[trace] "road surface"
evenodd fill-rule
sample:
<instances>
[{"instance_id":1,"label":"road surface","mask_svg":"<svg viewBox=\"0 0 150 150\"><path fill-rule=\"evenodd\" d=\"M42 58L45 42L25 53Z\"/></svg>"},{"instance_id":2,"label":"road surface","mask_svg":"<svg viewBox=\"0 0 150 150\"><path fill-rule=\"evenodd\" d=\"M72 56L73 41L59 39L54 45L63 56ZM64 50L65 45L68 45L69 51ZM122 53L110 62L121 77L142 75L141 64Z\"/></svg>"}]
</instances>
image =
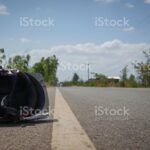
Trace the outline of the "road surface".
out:
<instances>
[{"instance_id":1,"label":"road surface","mask_svg":"<svg viewBox=\"0 0 150 150\"><path fill-rule=\"evenodd\" d=\"M63 87L55 89L56 88L48 88L48 92L50 100L50 108L54 109L54 113L50 118L57 120L53 122L18 124L1 124L0 127L0 150L30 150L34 149L39 150L43 149L46 150L74 150L78 149L85 150L91 149L92 150L96 149L101 150L149 150L150 144L150 89L144 89L140 88L136 89L124 88L103 88L67 87Z\"/></svg>"},{"instance_id":2,"label":"road surface","mask_svg":"<svg viewBox=\"0 0 150 150\"><path fill-rule=\"evenodd\" d=\"M94 144L97 149L102 150L149 150L150 148L150 89L140 89L108 88L90 88L70 87L68 88L60 88L60 91L80 123ZM119 116L120 115L114 115L114 110L124 109L124 106L128 111L128 116L127 114ZM111 111L107 114L103 114L104 108L106 108Z\"/></svg>"}]
</instances>

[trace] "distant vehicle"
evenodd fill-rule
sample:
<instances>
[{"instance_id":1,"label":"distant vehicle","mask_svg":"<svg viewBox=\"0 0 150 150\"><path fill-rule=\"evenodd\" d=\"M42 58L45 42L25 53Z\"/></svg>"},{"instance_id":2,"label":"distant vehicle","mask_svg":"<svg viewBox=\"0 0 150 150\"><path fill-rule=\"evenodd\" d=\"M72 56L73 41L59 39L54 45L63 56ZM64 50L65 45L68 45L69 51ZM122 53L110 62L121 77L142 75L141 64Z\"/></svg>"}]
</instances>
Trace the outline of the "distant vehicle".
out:
<instances>
[{"instance_id":1,"label":"distant vehicle","mask_svg":"<svg viewBox=\"0 0 150 150\"><path fill-rule=\"evenodd\" d=\"M44 119L48 117L49 117L48 109L49 107L49 102L45 84L42 75L38 73L34 74L25 73L21 72L18 70L10 70L4 69L0 66L0 122L11 121L20 121L29 120Z\"/></svg>"}]
</instances>

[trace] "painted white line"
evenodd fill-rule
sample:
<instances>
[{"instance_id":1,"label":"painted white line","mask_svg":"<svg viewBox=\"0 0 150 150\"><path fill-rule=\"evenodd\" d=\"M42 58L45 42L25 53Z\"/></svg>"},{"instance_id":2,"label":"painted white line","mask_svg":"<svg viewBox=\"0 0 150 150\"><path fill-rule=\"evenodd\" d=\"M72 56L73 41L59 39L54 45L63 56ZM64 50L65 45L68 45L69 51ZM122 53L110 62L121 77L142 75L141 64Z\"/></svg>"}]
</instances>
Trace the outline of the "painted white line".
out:
<instances>
[{"instance_id":1,"label":"painted white line","mask_svg":"<svg viewBox=\"0 0 150 150\"><path fill-rule=\"evenodd\" d=\"M54 118L54 119L58 119L58 122L54 122L53 126L52 141L52 150L92 150L96 150L96 149L93 144L90 140L88 136L76 118L72 111L63 97L57 87L56 92L55 103Z\"/></svg>"}]
</instances>

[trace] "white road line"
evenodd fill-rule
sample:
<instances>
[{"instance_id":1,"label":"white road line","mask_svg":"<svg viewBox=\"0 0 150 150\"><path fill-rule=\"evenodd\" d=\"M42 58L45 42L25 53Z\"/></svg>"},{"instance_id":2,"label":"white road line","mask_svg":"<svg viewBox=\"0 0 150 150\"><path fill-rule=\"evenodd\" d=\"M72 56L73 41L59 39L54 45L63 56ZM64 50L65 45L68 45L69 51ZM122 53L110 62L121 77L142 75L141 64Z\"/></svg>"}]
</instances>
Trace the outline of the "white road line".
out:
<instances>
[{"instance_id":1,"label":"white road line","mask_svg":"<svg viewBox=\"0 0 150 150\"><path fill-rule=\"evenodd\" d=\"M55 103L54 118L54 119L58 119L58 122L54 122L53 126L52 141L52 150L92 150L96 150L96 149L93 144L90 140L88 136L78 121L70 108L60 92L57 87L56 92Z\"/></svg>"}]
</instances>

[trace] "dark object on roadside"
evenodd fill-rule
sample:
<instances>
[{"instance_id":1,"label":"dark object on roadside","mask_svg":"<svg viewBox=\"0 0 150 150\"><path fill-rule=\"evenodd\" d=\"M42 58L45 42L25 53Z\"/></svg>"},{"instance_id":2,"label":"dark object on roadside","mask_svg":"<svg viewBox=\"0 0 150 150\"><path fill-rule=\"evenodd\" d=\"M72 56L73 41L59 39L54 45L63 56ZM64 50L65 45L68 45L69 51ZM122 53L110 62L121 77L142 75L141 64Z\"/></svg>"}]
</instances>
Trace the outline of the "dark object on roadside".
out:
<instances>
[{"instance_id":1,"label":"dark object on roadside","mask_svg":"<svg viewBox=\"0 0 150 150\"><path fill-rule=\"evenodd\" d=\"M6 70L1 67L0 68L0 122L4 121L20 121L29 120L44 119L50 116L49 115L48 111L49 112L48 108L49 104L46 88L42 75L38 73L34 74L24 73L17 70Z\"/></svg>"}]
</instances>

